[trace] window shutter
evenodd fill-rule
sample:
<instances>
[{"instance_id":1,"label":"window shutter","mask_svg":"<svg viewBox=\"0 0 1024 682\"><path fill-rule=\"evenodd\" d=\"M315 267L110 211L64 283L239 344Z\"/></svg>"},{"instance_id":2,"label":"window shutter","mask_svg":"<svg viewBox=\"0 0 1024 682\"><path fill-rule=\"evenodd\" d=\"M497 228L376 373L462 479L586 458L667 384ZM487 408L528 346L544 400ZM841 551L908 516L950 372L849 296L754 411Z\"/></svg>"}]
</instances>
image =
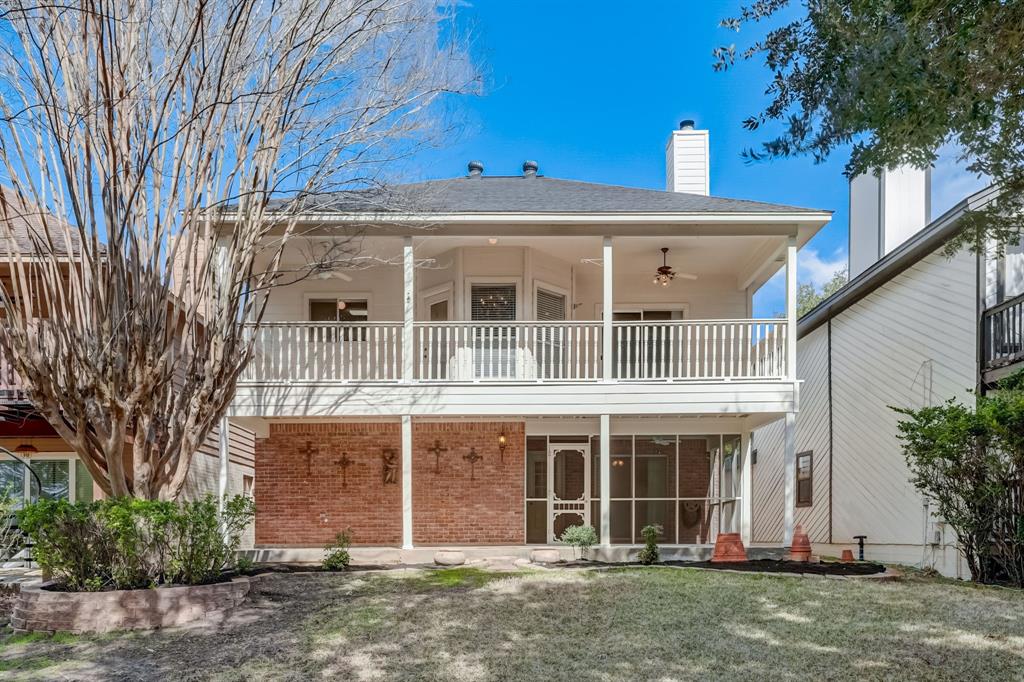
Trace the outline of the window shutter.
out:
<instances>
[{"instance_id":1,"label":"window shutter","mask_svg":"<svg viewBox=\"0 0 1024 682\"><path fill-rule=\"evenodd\" d=\"M537 308L536 312L538 321L562 321L566 320L566 296L542 289L537 289Z\"/></svg>"},{"instance_id":2,"label":"window shutter","mask_svg":"<svg viewBox=\"0 0 1024 682\"><path fill-rule=\"evenodd\" d=\"M516 286L512 284L486 284L484 285L473 285L471 289L471 320L476 321L511 321L516 319Z\"/></svg>"}]
</instances>

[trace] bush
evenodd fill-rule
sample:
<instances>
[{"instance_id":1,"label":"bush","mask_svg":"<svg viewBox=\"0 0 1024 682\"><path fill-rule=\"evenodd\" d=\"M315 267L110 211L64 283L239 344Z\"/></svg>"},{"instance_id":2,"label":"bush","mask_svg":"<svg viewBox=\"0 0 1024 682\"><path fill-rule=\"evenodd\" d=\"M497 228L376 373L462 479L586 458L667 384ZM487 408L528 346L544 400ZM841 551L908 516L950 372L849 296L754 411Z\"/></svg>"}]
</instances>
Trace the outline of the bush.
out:
<instances>
[{"instance_id":1,"label":"bush","mask_svg":"<svg viewBox=\"0 0 1024 682\"><path fill-rule=\"evenodd\" d=\"M660 555L657 543L657 539L662 533L662 527L659 525L647 525L641 529L641 536L643 537L645 544L644 548L639 552L638 559L642 564L647 565L657 563L660 559Z\"/></svg>"},{"instance_id":2,"label":"bush","mask_svg":"<svg viewBox=\"0 0 1024 682\"><path fill-rule=\"evenodd\" d=\"M974 405L966 406L953 401L917 410L895 409L907 417L899 423L899 435L914 486L936 504L938 515L956 532L959 549L967 561L973 580L984 583L1005 582L1024 588L1024 372L1003 381L995 392L977 398Z\"/></svg>"},{"instance_id":3,"label":"bush","mask_svg":"<svg viewBox=\"0 0 1024 682\"><path fill-rule=\"evenodd\" d=\"M571 526L564 531L558 540L575 548L574 551L578 551L579 555L585 557L590 548L599 542L598 534L592 526L588 525L580 525L576 526Z\"/></svg>"},{"instance_id":4,"label":"bush","mask_svg":"<svg viewBox=\"0 0 1024 682\"><path fill-rule=\"evenodd\" d=\"M170 502L120 498L73 504L63 500L44 500L28 505L18 513L19 525L34 543L33 555L36 562L66 589L74 591L95 591L107 589L134 589L167 584L194 585L217 581L225 568L232 566L242 532L255 514L254 504L249 497L237 496L227 501L223 513L218 513L216 499L208 496L193 502Z\"/></svg>"},{"instance_id":5,"label":"bush","mask_svg":"<svg viewBox=\"0 0 1024 682\"><path fill-rule=\"evenodd\" d=\"M351 546L351 528L336 534L334 541L325 546L325 556L322 563L324 570L335 571L345 570L351 562L351 557L347 549Z\"/></svg>"}]
</instances>

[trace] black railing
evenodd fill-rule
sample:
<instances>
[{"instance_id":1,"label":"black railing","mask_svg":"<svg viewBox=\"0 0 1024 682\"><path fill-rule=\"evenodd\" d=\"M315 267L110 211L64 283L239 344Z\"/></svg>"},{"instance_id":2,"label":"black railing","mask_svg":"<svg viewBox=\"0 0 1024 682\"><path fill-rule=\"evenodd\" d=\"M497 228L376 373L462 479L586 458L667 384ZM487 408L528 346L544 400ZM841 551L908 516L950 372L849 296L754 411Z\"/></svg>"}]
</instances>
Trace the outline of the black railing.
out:
<instances>
[{"instance_id":1,"label":"black railing","mask_svg":"<svg viewBox=\"0 0 1024 682\"><path fill-rule=\"evenodd\" d=\"M985 311L982 318L984 369L988 370L1006 366L1024 359L1024 294L1006 301Z\"/></svg>"}]
</instances>

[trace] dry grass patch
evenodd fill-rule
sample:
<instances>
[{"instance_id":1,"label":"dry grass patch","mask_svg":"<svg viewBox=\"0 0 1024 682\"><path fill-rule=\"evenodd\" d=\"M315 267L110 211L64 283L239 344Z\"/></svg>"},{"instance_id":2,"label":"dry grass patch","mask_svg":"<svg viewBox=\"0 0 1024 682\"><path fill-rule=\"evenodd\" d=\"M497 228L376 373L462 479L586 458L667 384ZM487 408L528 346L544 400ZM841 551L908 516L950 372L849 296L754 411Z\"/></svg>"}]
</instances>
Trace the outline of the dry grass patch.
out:
<instances>
[{"instance_id":1,"label":"dry grass patch","mask_svg":"<svg viewBox=\"0 0 1024 682\"><path fill-rule=\"evenodd\" d=\"M885 583L738 574L668 568L497 573L461 568L444 570L371 573L274 575L259 583L250 602L235 611L227 623L100 638L10 639L0 648L0 668L7 677L30 679L120 679L307 680L316 678L505 680L510 679L810 679L1020 679L1024 664L1024 593L934 580Z\"/></svg>"}]
</instances>

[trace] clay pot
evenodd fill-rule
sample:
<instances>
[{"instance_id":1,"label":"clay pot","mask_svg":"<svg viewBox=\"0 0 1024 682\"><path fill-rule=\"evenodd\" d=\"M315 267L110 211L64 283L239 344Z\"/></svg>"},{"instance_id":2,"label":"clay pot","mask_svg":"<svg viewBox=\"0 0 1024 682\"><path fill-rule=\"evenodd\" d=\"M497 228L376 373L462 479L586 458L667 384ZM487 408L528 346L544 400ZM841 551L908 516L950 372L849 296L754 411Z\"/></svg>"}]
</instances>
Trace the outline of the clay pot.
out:
<instances>
[{"instance_id":1,"label":"clay pot","mask_svg":"<svg viewBox=\"0 0 1024 682\"><path fill-rule=\"evenodd\" d=\"M842 550L841 559L842 562L855 562L853 551L849 549Z\"/></svg>"},{"instance_id":2,"label":"clay pot","mask_svg":"<svg viewBox=\"0 0 1024 682\"><path fill-rule=\"evenodd\" d=\"M739 533L720 533L717 537L712 557L710 561L713 563L736 562L743 562L747 561L747 557L741 537Z\"/></svg>"},{"instance_id":3,"label":"clay pot","mask_svg":"<svg viewBox=\"0 0 1024 682\"><path fill-rule=\"evenodd\" d=\"M793 537L788 560L802 562L809 562L811 557L811 546L809 537L803 529L801 524L797 524Z\"/></svg>"}]
</instances>

